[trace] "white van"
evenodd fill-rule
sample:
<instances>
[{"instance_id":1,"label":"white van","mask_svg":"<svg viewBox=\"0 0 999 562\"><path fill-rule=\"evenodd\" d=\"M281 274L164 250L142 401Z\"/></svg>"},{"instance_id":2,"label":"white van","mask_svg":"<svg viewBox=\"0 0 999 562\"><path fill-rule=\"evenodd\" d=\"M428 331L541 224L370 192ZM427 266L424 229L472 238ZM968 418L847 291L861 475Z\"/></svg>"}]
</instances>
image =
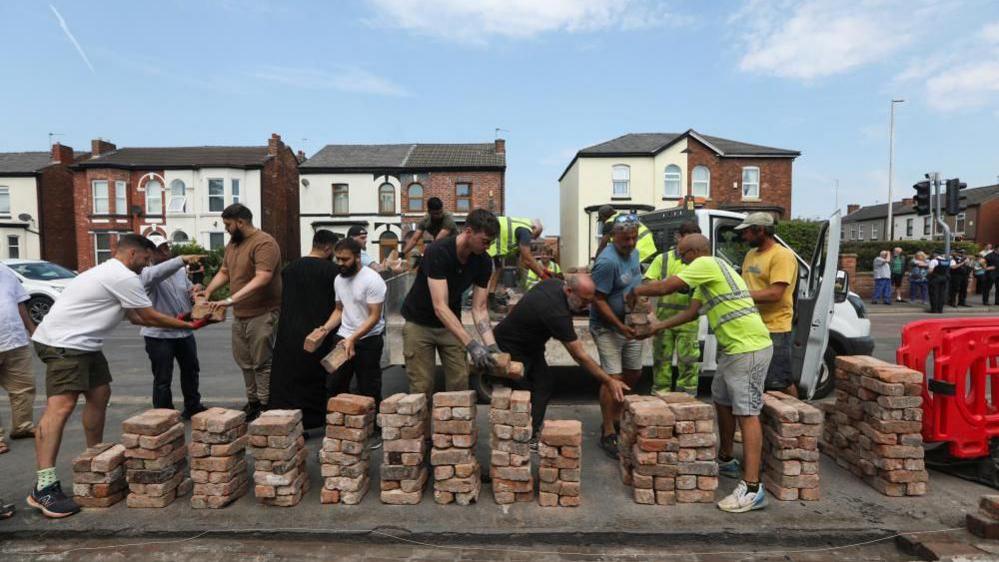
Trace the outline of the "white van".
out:
<instances>
[{"instance_id":1,"label":"white van","mask_svg":"<svg viewBox=\"0 0 999 562\"><path fill-rule=\"evenodd\" d=\"M840 217L838 212L824 222L816 246L808 262L796 254L799 264L799 278L796 294L792 357L792 369L802 397L817 399L827 396L835 386L834 368L836 355L865 355L873 352L874 344L862 299L849 291L849 280L844 272L837 271L840 239ZM674 234L684 222L696 221L703 233L710 238L714 255L723 259L741 273L743 259L749 248L734 227L742 222L746 214L712 209L686 209L682 208L650 212L639 215L640 220L653 232L658 248L665 250L675 245ZM706 317L701 317L700 324L700 338L702 342L702 375L710 376L716 369L717 342L708 328ZM779 244L788 245L778 238Z\"/></svg>"}]
</instances>

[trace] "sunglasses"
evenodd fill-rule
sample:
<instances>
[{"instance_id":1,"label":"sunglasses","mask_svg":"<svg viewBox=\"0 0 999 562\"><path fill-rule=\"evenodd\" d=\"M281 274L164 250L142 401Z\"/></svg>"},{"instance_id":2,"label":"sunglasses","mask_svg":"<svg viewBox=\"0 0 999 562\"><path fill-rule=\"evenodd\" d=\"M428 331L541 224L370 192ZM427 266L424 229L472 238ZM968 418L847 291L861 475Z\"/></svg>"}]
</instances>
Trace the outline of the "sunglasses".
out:
<instances>
[{"instance_id":1,"label":"sunglasses","mask_svg":"<svg viewBox=\"0 0 999 562\"><path fill-rule=\"evenodd\" d=\"M638 223L640 218L635 214L623 214L617 216L614 222L617 224L621 224Z\"/></svg>"}]
</instances>

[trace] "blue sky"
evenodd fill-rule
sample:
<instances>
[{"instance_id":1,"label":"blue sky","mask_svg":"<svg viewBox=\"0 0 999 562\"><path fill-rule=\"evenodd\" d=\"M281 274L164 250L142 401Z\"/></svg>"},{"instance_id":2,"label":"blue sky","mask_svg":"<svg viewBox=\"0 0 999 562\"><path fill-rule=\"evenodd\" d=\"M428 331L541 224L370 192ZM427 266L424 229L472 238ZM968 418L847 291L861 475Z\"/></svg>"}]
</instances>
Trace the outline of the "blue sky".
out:
<instances>
[{"instance_id":1,"label":"blue sky","mask_svg":"<svg viewBox=\"0 0 999 562\"><path fill-rule=\"evenodd\" d=\"M925 171L935 170L977 186L996 183L999 169L999 3L986 0L938 1L931 0L674 2L649 0L362 0L330 2L266 2L254 0L78 1L0 3L0 30L7 50L0 61L0 151L45 150L49 132L63 133L57 139L80 150L98 135L123 146L263 144L272 131L311 155L326 143L489 142L498 126L508 140L508 213L539 216L557 231L557 179L577 149L629 132L677 132L692 128L707 134L802 151L794 167L794 215L826 216L835 207L834 184L840 180L839 205L887 200L888 100L905 97L896 114L896 194L907 195Z\"/></svg>"}]
</instances>

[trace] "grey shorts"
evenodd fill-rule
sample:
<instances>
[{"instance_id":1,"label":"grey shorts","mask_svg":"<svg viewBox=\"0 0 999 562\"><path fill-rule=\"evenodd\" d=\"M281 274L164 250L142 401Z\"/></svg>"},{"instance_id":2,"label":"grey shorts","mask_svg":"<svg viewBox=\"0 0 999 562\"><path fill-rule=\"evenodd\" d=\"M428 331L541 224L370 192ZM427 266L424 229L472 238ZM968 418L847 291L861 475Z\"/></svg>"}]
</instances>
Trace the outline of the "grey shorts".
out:
<instances>
[{"instance_id":1,"label":"grey shorts","mask_svg":"<svg viewBox=\"0 0 999 562\"><path fill-rule=\"evenodd\" d=\"M774 347L768 347L759 351L730 355L719 352L717 363L717 370L714 375L711 388L713 401L718 404L731 407L735 416L758 416L762 406L762 397L764 390L764 383Z\"/></svg>"},{"instance_id":2,"label":"grey shorts","mask_svg":"<svg viewBox=\"0 0 999 562\"><path fill-rule=\"evenodd\" d=\"M778 390L783 391L795 383L792 373L791 355L792 351L792 332L770 334L773 346L773 353L767 373L765 384L765 390Z\"/></svg>"},{"instance_id":3,"label":"grey shorts","mask_svg":"<svg viewBox=\"0 0 999 562\"><path fill-rule=\"evenodd\" d=\"M642 357L644 340L629 340L618 332L607 328L590 326L590 332L597 347L601 368L610 375L621 375L624 369L637 371L642 369Z\"/></svg>"}]
</instances>

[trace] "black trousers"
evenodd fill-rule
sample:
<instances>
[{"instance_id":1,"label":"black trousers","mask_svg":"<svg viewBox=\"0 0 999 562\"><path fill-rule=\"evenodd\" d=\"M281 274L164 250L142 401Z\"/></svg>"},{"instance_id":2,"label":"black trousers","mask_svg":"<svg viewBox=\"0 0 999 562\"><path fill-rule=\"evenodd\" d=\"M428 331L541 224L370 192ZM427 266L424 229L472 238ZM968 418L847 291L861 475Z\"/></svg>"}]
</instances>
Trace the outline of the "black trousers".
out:
<instances>
[{"instance_id":1,"label":"black trousers","mask_svg":"<svg viewBox=\"0 0 999 562\"><path fill-rule=\"evenodd\" d=\"M930 313L942 313L947 296L948 284L948 275L930 275L928 281L930 308Z\"/></svg>"},{"instance_id":2,"label":"black trousers","mask_svg":"<svg viewBox=\"0 0 999 562\"><path fill-rule=\"evenodd\" d=\"M382 391L382 376L381 359L384 342L383 333L378 335L365 337L355 343L355 355L338 369L335 373L327 375L326 388L328 397L350 392L350 384L356 374L357 377L358 394L374 398L376 413L380 406ZM344 337L334 335L334 345L339 343Z\"/></svg>"},{"instance_id":3,"label":"black trousers","mask_svg":"<svg viewBox=\"0 0 999 562\"><path fill-rule=\"evenodd\" d=\"M174 409L171 387L174 361L180 366L181 389L184 400L184 410L193 411L201 406L201 397L199 393L199 364L195 337L192 335L184 338L161 338L145 337L146 350L151 362L153 377L153 408L161 408Z\"/></svg>"},{"instance_id":4,"label":"black trousers","mask_svg":"<svg viewBox=\"0 0 999 562\"><path fill-rule=\"evenodd\" d=\"M950 306L965 305L966 303L969 280L967 275L951 275L950 278L949 297L948 301Z\"/></svg>"},{"instance_id":5,"label":"black trousers","mask_svg":"<svg viewBox=\"0 0 999 562\"><path fill-rule=\"evenodd\" d=\"M982 278L982 301L983 305L987 305L989 301L990 295L993 289L996 291L994 304L999 305L999 275L995 275L994 273L986 273Z\"/></svg>"},{"instance_id":6,"label":"black trousers","mask_svg":"<svg viewBox=\"0 0 999 562\"><path fill-rule=\"evenodd\" d=\"M554 380L544 356L544 351L530 353L526 353L516 349L508 349L501 346L502 350L511 354L511 359L524 363L524 377L519 381L513 382L513 387L518 390L526 390L531 392L531 401L533 436L539 436L541 427L544 421L548 405L554 392L555 385Z\"/></svg>"}]
</instances>

